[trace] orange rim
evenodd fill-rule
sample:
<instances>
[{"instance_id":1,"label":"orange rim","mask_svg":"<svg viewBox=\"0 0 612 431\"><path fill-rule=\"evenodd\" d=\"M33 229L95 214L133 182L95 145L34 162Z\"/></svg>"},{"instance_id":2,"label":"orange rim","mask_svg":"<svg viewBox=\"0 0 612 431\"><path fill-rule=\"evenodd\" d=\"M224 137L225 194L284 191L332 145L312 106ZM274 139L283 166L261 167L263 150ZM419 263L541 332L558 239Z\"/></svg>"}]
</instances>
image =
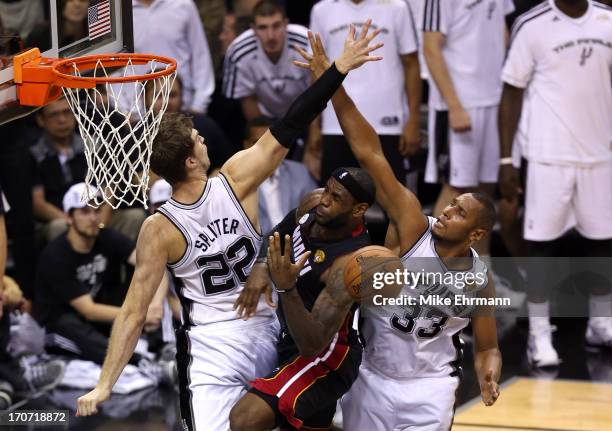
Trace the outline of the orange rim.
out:
<instances>
[{"instance_id":1,"label":"orange rim","mask_svg":"<svg viewBox=\"0 0 612 431\"><path fill-rule=\"evenodd\" d=\"M158 56L147 54L123 53L117 54L99 54L61 60L54 63L52 69L55 76L55 84L63 87L76 88L91 88L100 83L121 83L152 80L175 73L177 66L176 60L168 57ZM130 63L134 65L143 65L153 61L168 65L165 69L145 74L120 77L103 76L99 77L75 76L71 74L74 70L74 66L81 73L94 70L99 63L106 67L123 67Z\"/></svg>"}]
</instances>

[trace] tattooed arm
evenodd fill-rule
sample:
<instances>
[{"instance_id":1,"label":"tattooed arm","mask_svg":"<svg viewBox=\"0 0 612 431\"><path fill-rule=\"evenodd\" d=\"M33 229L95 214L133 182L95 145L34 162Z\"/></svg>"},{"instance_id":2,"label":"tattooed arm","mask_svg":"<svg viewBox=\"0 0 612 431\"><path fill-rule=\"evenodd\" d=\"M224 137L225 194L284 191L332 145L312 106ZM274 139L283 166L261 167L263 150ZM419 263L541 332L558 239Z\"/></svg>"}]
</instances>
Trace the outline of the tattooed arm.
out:
<instances>
[{"instance_id":1,"label":"tattooed arm","mask_svg":"<svg viewBox=\"0 0 612 431\"><path fill-rule=\"evenodd\" d=\"M337 259L329 269L326 286L321 292L314 305L311 312L306 309L298 292L295 288L283 294L281 304L290 332L298 347L300 354L305 357L309 357L317 355L327 346L341 326L353 304L353 300L345 289L343 279L344 265L347 257Z\"/></svg>"}]
</instances>

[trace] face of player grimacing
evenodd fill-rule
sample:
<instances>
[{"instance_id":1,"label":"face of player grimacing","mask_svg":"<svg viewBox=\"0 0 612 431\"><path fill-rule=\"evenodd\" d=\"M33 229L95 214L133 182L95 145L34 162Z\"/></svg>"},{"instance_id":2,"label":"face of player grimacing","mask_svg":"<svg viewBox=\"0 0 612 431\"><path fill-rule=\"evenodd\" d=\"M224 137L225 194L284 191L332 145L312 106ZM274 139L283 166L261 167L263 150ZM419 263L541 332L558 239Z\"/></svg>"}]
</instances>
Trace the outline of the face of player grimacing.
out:
<instances>
[{"instance_id":1,"label":"face of player grimacing","mask_svg":"<svg viewBox=\"0 0 612 431\"><path fill-rule=\"evenodd\" d=\"M327 182L315 211L315 219L317 223L323 226L331 228L335 228L347 225L349 223L355 202L352 196L345 188L332 177Z\"/></svg>"},{"instance_id":2,"label":"face of player grimacing","mask_svg":"<svg viewBox=\"0 0 612 431\"><path fill-rule=\"evenodd\" d=\"M191 136L194 143L193 152L193 157L198 161L206 173L210 166L210 162L208 154L206 145L203 137L201 137L196 129L192 129L192 133Z\"/></svg>"},{"instance_id":3,"label":"face of player grimacing","mask_svg":"<svg viewBox=\"0 0 612 431\"><path fill-rule=\"evenodd\" d=\"M96 209L88 206L87 207L74 209L70 217L70 223L77 233L86 238L93 238L97 237L99 233L100 217L100 209Z\"/></svg>"},{"instance_id":4,"label":"face of player grimacing","mask_svg":"<svg viewBox=\"0 0 612 431\"><path fill-rule=\"evenodd\" d=\"M461 242L468 241L477 228L479 211L481 210L481 205L471 194L467 193L461 195L456 198L447 206L444 209L436 222L432 227L432 233L435 238L450 242Z\"/></svg>"},{"instance_id":5,"label":"face of player grimacing","mask_svg":"<svg viewBox=\"0 0 612 431\"><path fill-rule=\"evenodd\" d=\"M253 28L262 45L265 52L269 55L278 55L282 52L285 42L287 25L288 21L279 13L271 16L256 16L254 21Z\"/></svg>"}]
</instances>

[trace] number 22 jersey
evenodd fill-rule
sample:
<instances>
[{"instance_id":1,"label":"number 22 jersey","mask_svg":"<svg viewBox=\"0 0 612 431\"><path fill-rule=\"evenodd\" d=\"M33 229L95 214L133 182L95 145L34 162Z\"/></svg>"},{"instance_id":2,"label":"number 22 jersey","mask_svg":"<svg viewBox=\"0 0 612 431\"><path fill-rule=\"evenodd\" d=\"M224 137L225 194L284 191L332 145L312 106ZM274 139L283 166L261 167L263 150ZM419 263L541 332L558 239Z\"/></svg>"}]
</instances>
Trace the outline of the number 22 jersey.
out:
<instances>
[{"instance_id":1,"label":"number 22 jersey","mask_svg":"<svg viewBox=\"0 0 612 431\"><path fill-rule=\"evenodd\" d=\"M187 246L184 254L177 262L169 263L168 267L177 284L176 288L182 307L182 324L188 326L209 324L234 321L238 324L259 324L264 319L275 320L274 311L261 299L258 305L256 316L245 322L237 318L233 305L240 294L249 275L262 241L261 237L247 216L224 175L220 174L216 177L209 178L202 195L196 202L186 205L171 198L157 210L170 220L181 233L185 239Z\"/></svg>"}]
</instances>

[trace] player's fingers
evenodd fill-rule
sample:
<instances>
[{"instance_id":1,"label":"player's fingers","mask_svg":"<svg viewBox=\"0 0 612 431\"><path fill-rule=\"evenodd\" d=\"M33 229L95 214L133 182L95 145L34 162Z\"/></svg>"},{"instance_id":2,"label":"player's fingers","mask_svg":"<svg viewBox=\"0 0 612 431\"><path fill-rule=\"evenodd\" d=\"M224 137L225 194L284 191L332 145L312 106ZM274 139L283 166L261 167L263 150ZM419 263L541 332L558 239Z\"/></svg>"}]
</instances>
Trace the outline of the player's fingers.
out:
<instances>
[{"instance_id":1,"label":"player's fingers","mask_svg":"<svg viewBox=\"0 0 612 431\"><path fill-rule=\"evenodd\" d=\"M347 37L347 40L352 41L356 40L355 39L355 26L352 24L350 24L349 29L349 33Z\"/></svg>"},{"instance_id":2,"label":"player's fingers","mask_svg":"<svg viewBox=\"0 0 612 431\"><path fill-rule=\"evenodd\" d=\"M268 256L267 256L269 267L272 271L276 270L278 256L277 255L275 243L274 238L273 236L269 236L269 241Z\"/></svg>"},{"instance_id":3,"label":"player's fingers","mask_svg":"<svg viewBox=\"0 0 612 431\"><path fill-rule=\"evenodd\" d=\"M320 33L317 33L315 36L316 40L317 52L319 55L327 56L321 37Z\"/></svg>"},{"instance_id":4,"label":"player's fingers","mask_svg":"<svg viewBox=\"0 0 612 431\"><path fill-rule=\"evenodd\" d=\"M311 64L302 62L295 60L293 60L293 64L298 67L305 69L310 69L310 65Z\"/></svg>"},{"instance_id":5,"label":"player's fingers","mask_svg":"<svg viewBox=\"0 0 612 431\"><path fill-rule=\"evenodd\" d=\"M303 254L295 265L296 266L298 271L302 269L305 264L306 260L308 259L311 254L311 251L308 251Z\"/></svg>"},{"instance_id":6,"label":"player's fingers","mask_svg":"<svg viewBox=\"0 0 612 431\"><path fill-rule=\"evenodd\" d=\"M375 61L379 61L383 59L383 57L381 56L368 56L366 57L365 57L364 61L369 62Z\"/></svg>"},{"instance_id":7,"label":"player's fingers","mask_svg":"<svg viewBox=\"0 0 612 431\"><path fill-rule=\"evenodd\" d=\"M366 47L363 51L362 54L368 54L376 50L381 48L384 44L382 41L371 46Z\"/></svg>"},{"instance_id":8,"label":"player's fingers","mask_svg":"<svg viewBox=\"0 0 612 431\"><path fill-rule=\"evenodd\" d=\"M272 308L276 308L276 304L274 301L272 293L272 290L269 285L266 289L265 296L266 304Z\"/></svg>"},{"instance_id":9,"label":"player's fingers","mask_svg":"<svg viewBox=\"0 0 612 431\"><path fill-rule=\"evenodd\" d=\"M304 49L298 46L295 46L296 51L305 59L309 61L313 60L312 59L312 55L310 54Z\"/></svg>"},{"instance_id":10,"label":"player's fingers","mask_svg":"<svg viewBox=\"0 0 612 431\"><path fill-rule=\"evenodd\" d=\"M291 253L290 249L291 245L291 238L287 233L284 238L285 242L284 247L284 255L283 255L285 262L287 262L291 263Z\"/></svg>"},{"instance_id":11,"label":"player's fingers","mask_svg":"<svg viewBox=\"0 0 612 431\"><path fill-rule=\"evenodd\" d=\"M365 41L368 45L373 40L380 34L382 30L381 29L377 29L371 33L365 40Z\"/></svg>"},{"instance_id":12,"label":"player's fingers","mask_svg":"<svg viewBox=\"0 0 612 431\"><path fill-rule=\"evenodd\" d=\"M371 23L371 19L367 19L365 23L362 28L359 36L359 40L363 40L366 39Z\"/></svg>"},{"instance_id":13,"label":"player's fingers","mask_svg":"<svg viewBox=\"0 0 612 431\"><path fill-rule=\"evenodd\" d=\"M317 51L316 50L316 40L314 35L312 31L308 31L307 36L308 34L308 37L309 43L313 52L313 55L315 55Z\"/></svg>"}]
</instances>

